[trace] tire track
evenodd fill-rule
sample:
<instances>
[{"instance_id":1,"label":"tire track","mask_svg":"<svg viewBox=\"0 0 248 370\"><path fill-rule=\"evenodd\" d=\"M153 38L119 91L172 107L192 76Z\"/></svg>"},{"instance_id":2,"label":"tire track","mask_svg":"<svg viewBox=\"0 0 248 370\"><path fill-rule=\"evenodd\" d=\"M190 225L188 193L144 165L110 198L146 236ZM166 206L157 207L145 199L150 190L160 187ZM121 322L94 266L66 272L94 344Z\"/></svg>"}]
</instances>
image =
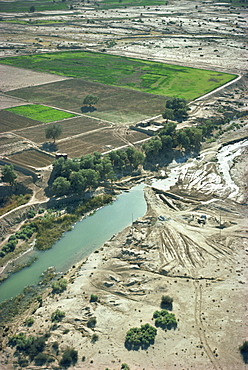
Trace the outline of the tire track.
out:
<instances>
[{"instance_id":1,"label":"tire track","mask_svg":"<svg viewBox=\"0 0 248 370\"><path fill-rule=\"evenodd\" d=\"M195 295L194 314L197 331L201 342L201 344L205 352L212 364L214 369L217 370L223 370L217 359L213 353L211 349L206 336L204 327L201 316L202 310L202 286L199 282L198 280L193 280L193 284L195 291Z\"/></svg>"}]
</instances>

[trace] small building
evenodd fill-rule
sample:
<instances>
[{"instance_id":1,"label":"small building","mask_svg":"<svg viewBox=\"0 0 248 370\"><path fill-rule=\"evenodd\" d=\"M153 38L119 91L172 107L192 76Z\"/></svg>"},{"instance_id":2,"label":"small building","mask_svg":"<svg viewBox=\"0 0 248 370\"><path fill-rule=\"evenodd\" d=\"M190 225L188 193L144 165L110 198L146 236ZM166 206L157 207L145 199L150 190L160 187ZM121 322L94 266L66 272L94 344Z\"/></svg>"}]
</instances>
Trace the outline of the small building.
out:
<instances>
[{"instance_id":1,"label":"small building","mask_svg":"<svg viewBox=\"0 0 248 370\"><path fill-rule=\"evenodd\" d=\"M61 158L68 159L68 157L67 153L56 153L55 156L56 160L57 159Z\"/></svg>"}]
</instances>

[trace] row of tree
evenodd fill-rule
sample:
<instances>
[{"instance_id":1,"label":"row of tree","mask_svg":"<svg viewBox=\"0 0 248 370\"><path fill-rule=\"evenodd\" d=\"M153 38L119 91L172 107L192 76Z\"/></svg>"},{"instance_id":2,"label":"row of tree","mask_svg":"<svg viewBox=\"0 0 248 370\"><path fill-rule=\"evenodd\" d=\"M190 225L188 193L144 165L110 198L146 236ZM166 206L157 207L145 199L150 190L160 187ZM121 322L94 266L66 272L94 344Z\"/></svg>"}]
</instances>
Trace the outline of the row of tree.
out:
<instances>
[{"instance_id":1,"label":"row of tree","mask_svg":"<svg viewBox=\"0 0 248 370\"><path fill-rule=\"evenodd\" d=\"M65 195L71 192L80 194L87 189L91 188L95 188L103 181L113 181L125 170L132 171L137 169L139 165L143 163L145 158L143 153L129 146L125 151L121 150L114 151L104 156L97 152L92 155L88 154L79 158L70 159L58 158L53 164L53 172L54 180L52 184L52 190L54 195L59 196Z\"/></svg>"},{"instance_id":2,"label":"row of tree","mask_svg":"<svg viewBox=\"0 0 248 370\"><path fill-rule=\"evenodd\" d=\"M212 134L219 124L215 123L210 120L208 120L196 127L187 127L177 130L177 125L175 122L171 122L165 123L163 128L158 135L154 137L143 145L143 149L146 155L148 160L161 154L165 154L172 149L176 149L188 151L194 151L196 152L200 150L201 144L205 138L209 138Z\"/></svg>"}]
</instances>

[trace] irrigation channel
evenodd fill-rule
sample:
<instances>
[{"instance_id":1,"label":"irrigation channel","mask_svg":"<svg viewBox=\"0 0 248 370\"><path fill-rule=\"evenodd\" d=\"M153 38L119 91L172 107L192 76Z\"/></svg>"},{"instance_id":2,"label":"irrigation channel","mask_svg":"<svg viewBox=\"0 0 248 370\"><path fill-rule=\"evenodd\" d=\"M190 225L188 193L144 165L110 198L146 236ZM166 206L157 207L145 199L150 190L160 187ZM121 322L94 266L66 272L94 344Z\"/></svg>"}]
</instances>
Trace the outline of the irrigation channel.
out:
<instances>
[{"instance_id":1,"label":"irrigation channel","mask_svg":"<svg viewBox=\"0 0 248 370\"><path fill-rule=\"evenodd\" d=\"M36 285L40 280L42 273L49 267L54 266L57 272L64 272L75 263L83 259L96 250L115 234L119 232L129 225L138 218L143 216L146 211L146 203L144 197L144 184L140 184L135 186L127 192L124 192L118 196L116 201L100 209L91 216L85 218L77 223L71 231L65 233L63 237L53 246L53 248L43 252L35 251L31 252L38 258L33 264L12 275L0 285L0 302L15 296L20 293L28 285ZM220 170L223 174L224 179L229 192L229 197L236 195L238 191L237 187L230 177L230 169L233 159L240 154L242 149L248 145L248 141L244 140L239 142L225 146L218 152L217 157ZM168 168L170 172L166 178L161 180L154 179L152 186L165 191L177 183L179 177L186 173L195 163L196 159L192 159L184 163L172 163ZM203 160L206 153L201 155L201 160ZM217 184L222 187L224 184ZM217 186L213 182L212 186Z\"/></svg>"}]
</instances>

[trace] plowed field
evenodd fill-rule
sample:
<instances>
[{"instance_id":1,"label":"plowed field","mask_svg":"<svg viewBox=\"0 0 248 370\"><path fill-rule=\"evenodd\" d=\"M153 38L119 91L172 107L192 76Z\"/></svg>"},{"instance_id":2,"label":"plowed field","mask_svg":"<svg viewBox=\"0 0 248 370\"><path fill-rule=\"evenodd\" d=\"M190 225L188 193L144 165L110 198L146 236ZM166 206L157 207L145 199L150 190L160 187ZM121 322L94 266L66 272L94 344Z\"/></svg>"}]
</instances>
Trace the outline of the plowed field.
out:
<instances>
[{"instance_id":1,"label":"plowed field","mask_svg":"<svg viewBox=\"0 0 248 370\"><path fill-rule=\"evenodd\" d=\"M91 133L74 138L63 141L59 141L57 144L58 151L68 153L69 157L76 157L91 153L95 151L104 152L127 145L129 143L134 143L140 140L143 140L149 137L145 134L130 130L129 130L124 133L120 133L115 129L107 129L107 128L100 131L91 132Z\"/></svg>"},{"instance_id":2,"label":"plowed field","mask_svg":"<svg viewBox=\"0 0 248 370\"><path fill-rule=\"evenodd\" d=\"M53 162L54 158L51 156L42 152L40 152L34 149L29 149L31 150L25 150L20 153L8 156L11 162L13 162L12 161L21 165L28 166L36 167L36 168L48 166L49 165Z\"/></svg>"},{"instance_id":3,"label":"plowed field","mask_svg":"<svg viewBox=\"0 0 248 370\"><path fill-rule=\"evenodd\" d=\"M3 110L1 110L0 113L0 132L5 132L17 130L17 129L29 127L41 124L39 121L34 120L20 116L14 113Z\"/></svg>"}]
</instances>

